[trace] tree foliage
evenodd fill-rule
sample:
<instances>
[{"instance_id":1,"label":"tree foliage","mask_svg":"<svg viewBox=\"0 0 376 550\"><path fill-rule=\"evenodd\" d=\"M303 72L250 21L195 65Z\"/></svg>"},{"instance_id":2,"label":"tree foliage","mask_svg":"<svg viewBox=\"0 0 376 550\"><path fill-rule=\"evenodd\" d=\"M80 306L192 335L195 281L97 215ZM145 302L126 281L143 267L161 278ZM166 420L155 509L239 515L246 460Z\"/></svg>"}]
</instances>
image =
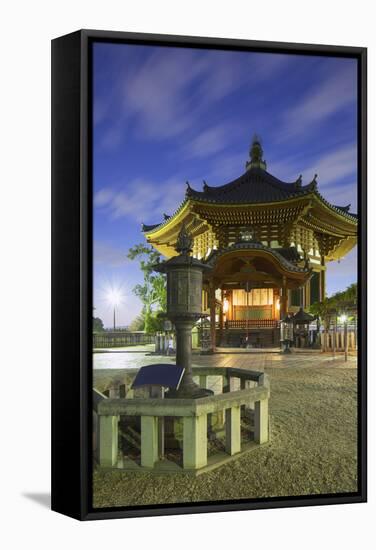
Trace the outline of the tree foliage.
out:
<instances>
[{"instance_id":1,"label":"tree foliage","mask_svg":"<svg viewBox=\"0 0 376 550\"><path fill-rule=\"evenodd\" d=\"M93 332L100 332L104 331L104 326L103 322L100 318L96 317L94 317L93 320Z\"/></svg>"},{"instance_id":2,"label":"tree foliage","mask_svg":"<svg viewBox=\"0 0 376 550\"><path fill-rule=\"evenodd\" d=\"M338 292L320 302L316 302L310 306L310 312L319 316L325 321L332 313L339 314L344 313L349 307L353 307L357 305L357 283L354 283L349 286L344 291Z\"/></svg>"},{"instance_id":3,"label":"tree foliage","mask_svg":"<svg viewBox=\"0 0 376 550\"><path fill-rule=\"evenodd\" d=\"M154 273L153 266L161 261L161 255L155 249L148 245L143 244L139 244L129 249L127 257L132 260L139 260L140 269L143 273L143 284L137 284L133 289L134 294L139 297L143 304L142 316L144 321L144 330L149 333L155 332L157 324L156 311L165 311L167 298L166 291L166 279L164 274Z\"/></svg>"},{"instance_id":4,"label":"tree foliage","mask_svg":"<svg viewBox=\"0 0 376 550\"><path fill-rule=\"evenodd\" d=\"M132 320L128 328L131 332L143 331L144 329L145 322L143 317L142 315L138 315L137 317Z\"/></svg>"}]
</instances>

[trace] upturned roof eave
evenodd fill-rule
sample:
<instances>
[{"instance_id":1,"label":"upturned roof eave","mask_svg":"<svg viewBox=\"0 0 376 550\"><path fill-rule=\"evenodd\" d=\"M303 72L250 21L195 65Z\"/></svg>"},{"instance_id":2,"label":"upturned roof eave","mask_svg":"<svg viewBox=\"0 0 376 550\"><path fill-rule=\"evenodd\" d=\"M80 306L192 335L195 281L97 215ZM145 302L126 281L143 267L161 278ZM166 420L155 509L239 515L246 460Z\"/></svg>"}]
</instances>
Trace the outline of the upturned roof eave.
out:
<instances>
[{"instance_id":1,"label":"upturned roof eave","mask_svg":"<svg viewBox=\"0 0 376 550\"><path fill-rule=\"evenodd\" d=\"M320 194L317 189L308 189L309 185L302 188L303 192L297 193L283 199L259 202L244 202L234 201L220 202L204 194L206 193L196 191L190 188L185 197L177 209L170 217L155 225L142 224L142 231L146 237L153 235L154 237L161 230L167 229L171 225L173 225L176 221L189 206L196 203L201 204L205 204L222 208L242 208L246 207L263 208L272 205L276 206L280 204L285 205L290 202L296 201L300 199L315 198L323 206L338 218L343 221L347 221L353 225L357 226L358 220L354 214L345 211L340 207L333 205Z\"/></svg>"}]
</instances>

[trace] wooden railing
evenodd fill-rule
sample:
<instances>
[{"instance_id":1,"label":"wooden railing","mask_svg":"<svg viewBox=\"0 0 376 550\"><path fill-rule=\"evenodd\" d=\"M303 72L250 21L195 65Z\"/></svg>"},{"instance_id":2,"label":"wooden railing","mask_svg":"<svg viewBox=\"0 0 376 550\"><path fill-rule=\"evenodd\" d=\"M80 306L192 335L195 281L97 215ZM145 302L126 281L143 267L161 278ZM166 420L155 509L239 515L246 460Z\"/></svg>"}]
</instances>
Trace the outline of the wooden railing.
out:
<instances>
[{"instance_id":1,"label":"wooden railing","mask_svg":"<svg viewBox=\"0 0 376 550\"><path fill-rule=\"evenodd\" d=\"M250 319L248 320L228 320L225 324L225 328L232 329L244 329L248 328L252 329L257 328L278 328L278 321L271 319Z\"/></svg>"}]
</instances>

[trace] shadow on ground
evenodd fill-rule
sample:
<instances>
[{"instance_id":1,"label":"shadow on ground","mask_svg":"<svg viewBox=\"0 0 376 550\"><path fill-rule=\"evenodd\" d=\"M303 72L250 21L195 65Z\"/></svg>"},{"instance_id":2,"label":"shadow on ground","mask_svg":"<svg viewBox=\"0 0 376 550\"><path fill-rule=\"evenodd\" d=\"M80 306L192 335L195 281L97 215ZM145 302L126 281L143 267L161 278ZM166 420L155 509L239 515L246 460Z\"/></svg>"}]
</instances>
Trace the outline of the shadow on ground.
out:
<instances>
[{"instance_id":1,"label":"shadow on ground","mask_svg":"<svg viewBox=\"0 0 376 550\"><path fill-rule=\"evenodd\" d=\"M22 496L31 500L43 507L48 508L52 507L51 506L51 494L49 493L23 493Z\"/></svg>"}]
</instances>

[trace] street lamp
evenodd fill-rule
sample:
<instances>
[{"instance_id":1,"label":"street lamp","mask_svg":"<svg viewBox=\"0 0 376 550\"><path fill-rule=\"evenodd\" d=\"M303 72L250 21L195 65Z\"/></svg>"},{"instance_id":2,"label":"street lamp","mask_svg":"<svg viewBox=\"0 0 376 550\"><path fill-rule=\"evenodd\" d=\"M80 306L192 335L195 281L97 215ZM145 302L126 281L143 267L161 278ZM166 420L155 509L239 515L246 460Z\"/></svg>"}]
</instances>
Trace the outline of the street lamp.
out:
<instances>
[{"instance_id":1,"label":"street lamp","mask_svg":"<svg viewBox=\"0 0 376 550\"><path fill-rule=\"evenodd\" d=\"M107 291L106 295L106 299L107 301L113 309L113 329L115 332L116 328L116 307L117 307L121 304L122 300L122 295L119 289L115 288L112 288Z\"/></svg>"}]
</instances>

